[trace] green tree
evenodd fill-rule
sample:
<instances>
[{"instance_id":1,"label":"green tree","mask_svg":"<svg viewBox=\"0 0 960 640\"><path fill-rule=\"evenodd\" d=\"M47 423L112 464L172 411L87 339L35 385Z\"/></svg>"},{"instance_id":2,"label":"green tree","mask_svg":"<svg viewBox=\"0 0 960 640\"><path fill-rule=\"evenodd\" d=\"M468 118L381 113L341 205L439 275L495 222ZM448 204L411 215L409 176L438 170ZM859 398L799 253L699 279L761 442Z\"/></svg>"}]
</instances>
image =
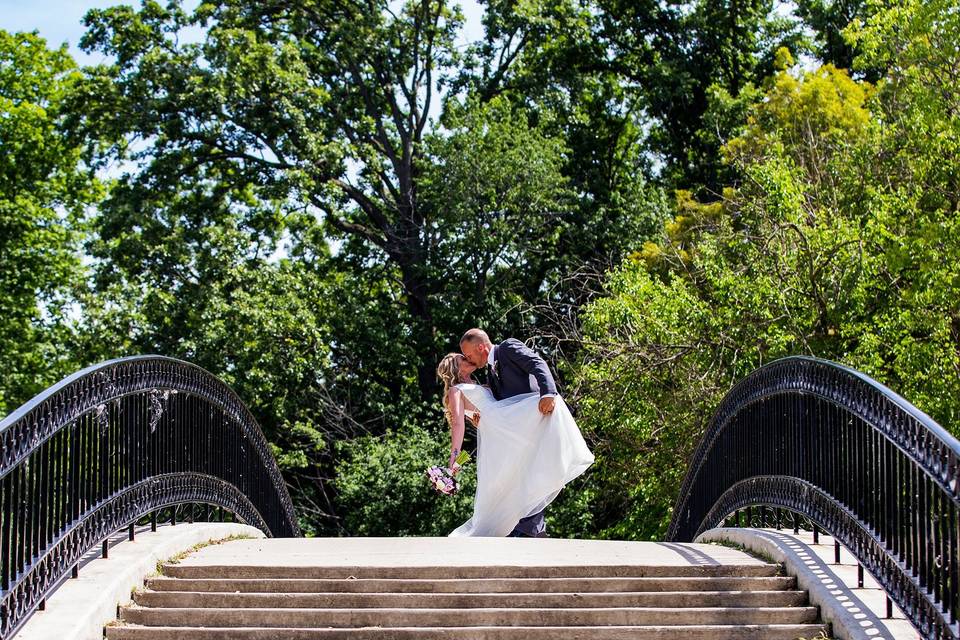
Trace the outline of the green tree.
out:
<instances>
[{"instance_id":1,"label":"green tree","mask_svg":"<svg viewBox=\"0 0 960 640\"><path fill-rule=\"evenodd\" d=\"M662 180L676 188L702 189L718 194L724 181L730 179L729 172L718 162L720 146L737 134L737 130L718 127L724 124L739 124L715 117L710 121L711 96L722 91L735 99L773 73L775 51L782 46L801 49L802 37L794 21L778 17L770 0L706 0L685 6L668 3L601 0L598 37L605 44L604 55L639 97L639 106L649 118L647 147L662 163Z\"/></svg>"},{"instance_id":2,"label":"green tree","mask_svg":"<svg viewBox=\"0 0 960 640\"><path fill-rule=\"evenodd\" d=\"M956 171L958 131L954 96L943 89L942 79L960 60L947 43L960 36L955 2L881 5L855 32L865 65L891 69L876 85L852 79L847 72L830 65L799 75L783 70L771 80L740 136L725 146L725 157L744 178L738 186L726 188L720 201L705 203L679 191L673 217L657 243L649 243L609 279L607 296L588 307L583 315L585 350L578 377L582 423L599 443L594 514L601 536L658 537L665 529L688 460L715 406L735 381L770 359L804 353L842 362L883 381L953 431L960 415L960 333L957 329L960 245L957 241Z\"/></svg>"},{"instance_id":3,"label":"green tree","mask_svg":"<svg viewBox=\"0 0 960 640\"><path fill-rule=\"evenodd\" d=\"M430 290L423 268L427 254L425 220L417 194L415 178L426 124L435 98L436 73L456 55L451 42L460 18L443 2L410 3L396 16L384 4L373 12L356 3L314 2L293 5L283 2L202 4L189 15L176 2L165 8L148 0L139 12L127 7L90 11L84 45L114 56L115 64L92 72L85 100L92 128L112 135L122 153L137 138L146 143L130 155L146 166L129 180L132 190L115 193L110 207L136 206L126 194L146 190L181 194L188 190L198 203L211 198L224 201L195 207L200 223L217 224L217 220L202 220L205 211L222 211L226 202L248 210L245 222L253 233L275 239L284 231L281 219L292 228L321 224L349 250L390 262L403 286L401 303L410 321L411 338L433 354ZM178 45L177 32L190 26L206 29L202 42ZM433 387L430 364L417 362L418 381L424 394ZM288 216L300 219L291 225Z\"/></svg>"},{"instance_id":4,"label":"green tree","mask_svg":"<svg viewBox=\"0 0 960 640\"><path fill-rule=\"evenodd\" d=\"M133 161L101 206L89 251L96 259L97 289L103 298L89 321L116 327L117 345L98 345L105 355L132 349L186 357L231 380L250 403L276 446L316 531L340 527L330 483L339 453L330 443L419 423L441 425L434 372L438 357L468 325L483 324L501 335L526 322L518 303L543 293L576 263L561 248L584 230L576 216L576 196L563 172L570 151L548 126L504 100L455 102L438 126L428 126L428 116L437 109L437 77L452 70L456 53L451 44L459 16L443 2L411 3L396 13L384 2L373 13L336 2L202 5L193 13L147 1L139 11L123 7L90 12L85 44L112 56L111 64L91 69L73 101L84 128L112 143L101 159ZM185 43L177 34L190 26L204 29L199 42Z\"/></svg>"},{"instance_id":5,"label":"green tree","mask_svg":"<svg viewBox=\"0 0 960 640\"><path fill-rule=\"evenodd\" d=\"M865 0L797 0L795 11L815 33L815 52L821 61L845 69L853 69L854 61L857 51L844 34L845 29L865 12ZM867 79L874 81L879 77L872 69L867 75Z\"/></svg>"},{"instance_id":6,"label":"green tree","mask_svg":"<svg viewBox=\"0 0 960 640\"><path fill-rule=\"evenodd\" d=\"M77 363L66 348L72 333L71 305L77 290L84 287L86 275L80 259L79 245L84 233L85 207L99 197L100 187L84 164L83 146L64 127L64 97L79 73L65 47L50 51L44 40L34 33L11 33L0 30L0 359L4 373L0 382L0 415L11 410L76 367Z\"/></svg>"},{"instance_id":7,"label":"green tree","mask_svg":"<svg viewBox=\"0 0 960 640\"><path fill-rule=\"evenodd\" d=\"M384 1L371 11L354 3L312 2L293 5L280 2L203 4L193 13L147 1L139 12L125 7L91 11L84 45L114 56L116 63L93 70L79 99L89 128L115 141L114 155L138 161L143 168L127 177L105 205L101 226L112 261L131 263L123 246L149 239L142 232L150 227L171 243L162 260L149 262L161 274L192 258L191 242L200 247L207 239L206 227L229 223L254 239L268 254L282 238L294 258L323 260L332 241L338 269L359 273L372 268L393 284L389 313L402 320L403 340L413 347L395 367L417 371L415 392L423 399L435 393L434 365L451 335L462 330L464 313L452 328L439 319L437 303L460 296L463 278L449 278L449 266L461 264L438 245L457 233L464 214L459 204L435 200L443 191L423 183L440 184L430 163L455 162L449 154L469 152L469 146L452 147L430 132L429 117L438 112L438 83L455 68L458 54L452 42L461 18L445 1L411 2L395 13ZM533 171L518 171L512 176L510 214L513 229L532 228L543 232L532 245L540 254L524 256L528 269L523 291L540 291L553 263L539 264L559 235L577 233L581 225L568 221L569 201L557 191L566 188L562 179ZM517 150L510 162L556 171L558 148L535 122L522 122L502 108L472 116L467 126L485 126L491 116L510 118L511 134L528 127L535 136L500 140L476 161L499 163L506 144ZM178 239L167 232L188 207L193 231ZM186 27L202 27L206 34L199 43L180 44L176 34ZM486 260L492 271L504 271L511 259ZM502 311L495 308L482 316L498 318ZM542 224L546 205L554 205ZM476 215L501 215L492 209Z\"/></svg>"},{"instance_id":8,"label":"green tree","mask_svg":"<svg viewBox=\"0 0 960 640\"><path fill-rule=\"evenodd\" d=\"M440 464L449 453L448 441L440 440L429 430L412 424L378 437L367 436L338 444L343 453L335 482L345 529L358 535L379 536L413 535L444 536L471 517L476 481L476 466L468 463L459 475L460 491L452 496L444 496L430 490L426 477L426 468L432 464Z\"/></svg>"}]
</instances>

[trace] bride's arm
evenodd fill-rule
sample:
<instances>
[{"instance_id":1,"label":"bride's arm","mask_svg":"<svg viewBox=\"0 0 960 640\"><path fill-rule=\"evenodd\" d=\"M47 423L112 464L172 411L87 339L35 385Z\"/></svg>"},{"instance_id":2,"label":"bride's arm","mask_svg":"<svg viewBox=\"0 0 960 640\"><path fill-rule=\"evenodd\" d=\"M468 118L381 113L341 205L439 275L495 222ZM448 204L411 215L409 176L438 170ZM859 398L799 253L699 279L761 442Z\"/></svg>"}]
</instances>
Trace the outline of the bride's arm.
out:
<instances>
[{"instance_id":1,"label":"bride's arm","mask_svg":"<svg viewBox=\"0 0 960 640\"><path fill-rule=\"evenodd\" d=\"M451 452L448 467L453 469L455 461L460 452L463 442L465 429L464 420L464 398L462 392L455 387L451 387L448 392L447 405L450 412L451 442Z\"/></svg>"}]
</instances>

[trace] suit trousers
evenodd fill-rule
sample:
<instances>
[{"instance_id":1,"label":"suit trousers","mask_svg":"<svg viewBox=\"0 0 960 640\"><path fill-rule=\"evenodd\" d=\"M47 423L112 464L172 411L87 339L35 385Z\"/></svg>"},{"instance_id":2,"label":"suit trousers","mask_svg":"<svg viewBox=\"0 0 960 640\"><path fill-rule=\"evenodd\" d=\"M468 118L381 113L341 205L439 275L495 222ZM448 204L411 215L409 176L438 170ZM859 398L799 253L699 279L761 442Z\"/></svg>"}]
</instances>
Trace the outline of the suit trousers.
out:
<instances>
[{"instance_id":1,"label":"suit trousers","mask_svg":"<svg viewBox=\"0 0 960 640\"><path fill-rule=\"evenodd\" d=\"M545 521L545 510L541 510L540 512L521 519L508 537L527 537L538 538L547 537Z\"/></svg>"}]
</instances>

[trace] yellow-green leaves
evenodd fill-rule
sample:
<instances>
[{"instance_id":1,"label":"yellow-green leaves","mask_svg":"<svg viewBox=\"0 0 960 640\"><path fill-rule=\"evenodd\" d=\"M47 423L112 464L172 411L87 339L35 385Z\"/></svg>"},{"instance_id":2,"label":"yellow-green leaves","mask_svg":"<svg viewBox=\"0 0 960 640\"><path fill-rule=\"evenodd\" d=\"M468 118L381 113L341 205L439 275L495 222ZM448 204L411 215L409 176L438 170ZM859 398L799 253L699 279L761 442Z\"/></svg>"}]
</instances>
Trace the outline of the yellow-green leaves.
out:
<instances>
[{"instance_id":1,"label":"yellow-green leaves","mask_svg":"<svg viewBox=\"0 0 960 640\"><path fill-rule=\"evenodd\" d=\"M724 151L729 161L744 164L753 162L780 150L800 167L813 171L824 165L839 148L856 141L869 134L869 130L873 125L867 103L874 90L870 84L852 79L846 71L827 64L817 70L796 76L787 70L777 73L763 101L756 106L748 121L747 129L741 136L729 142Z\"/></svg>"}]
</instances>

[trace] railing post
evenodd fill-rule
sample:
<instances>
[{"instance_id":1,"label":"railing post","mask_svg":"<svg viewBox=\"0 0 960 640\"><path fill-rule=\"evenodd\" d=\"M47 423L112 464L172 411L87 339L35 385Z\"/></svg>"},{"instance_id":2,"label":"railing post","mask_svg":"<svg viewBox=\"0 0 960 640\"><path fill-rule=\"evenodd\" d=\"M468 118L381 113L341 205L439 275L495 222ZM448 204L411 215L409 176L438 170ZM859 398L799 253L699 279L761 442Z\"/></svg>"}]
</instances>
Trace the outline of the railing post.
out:
<instances>
[{"instance_id":1,"label":"railing post","mask_svg":"<svg viewBox=\"0 0 960 640\"><path fill-rule=\"evenodd\" d=\"M13 564L10 557L11 535L11 530L13 519L14 500L11 492L12 484L11 480L12 474L8 474L0 482L0 494L2 498L0 502L0 515L2 515L2 522L0 522L0 543L4 552L0 556L0 587L4 593L9 590L12 577Z\"/></svg>"}]
</instances>

